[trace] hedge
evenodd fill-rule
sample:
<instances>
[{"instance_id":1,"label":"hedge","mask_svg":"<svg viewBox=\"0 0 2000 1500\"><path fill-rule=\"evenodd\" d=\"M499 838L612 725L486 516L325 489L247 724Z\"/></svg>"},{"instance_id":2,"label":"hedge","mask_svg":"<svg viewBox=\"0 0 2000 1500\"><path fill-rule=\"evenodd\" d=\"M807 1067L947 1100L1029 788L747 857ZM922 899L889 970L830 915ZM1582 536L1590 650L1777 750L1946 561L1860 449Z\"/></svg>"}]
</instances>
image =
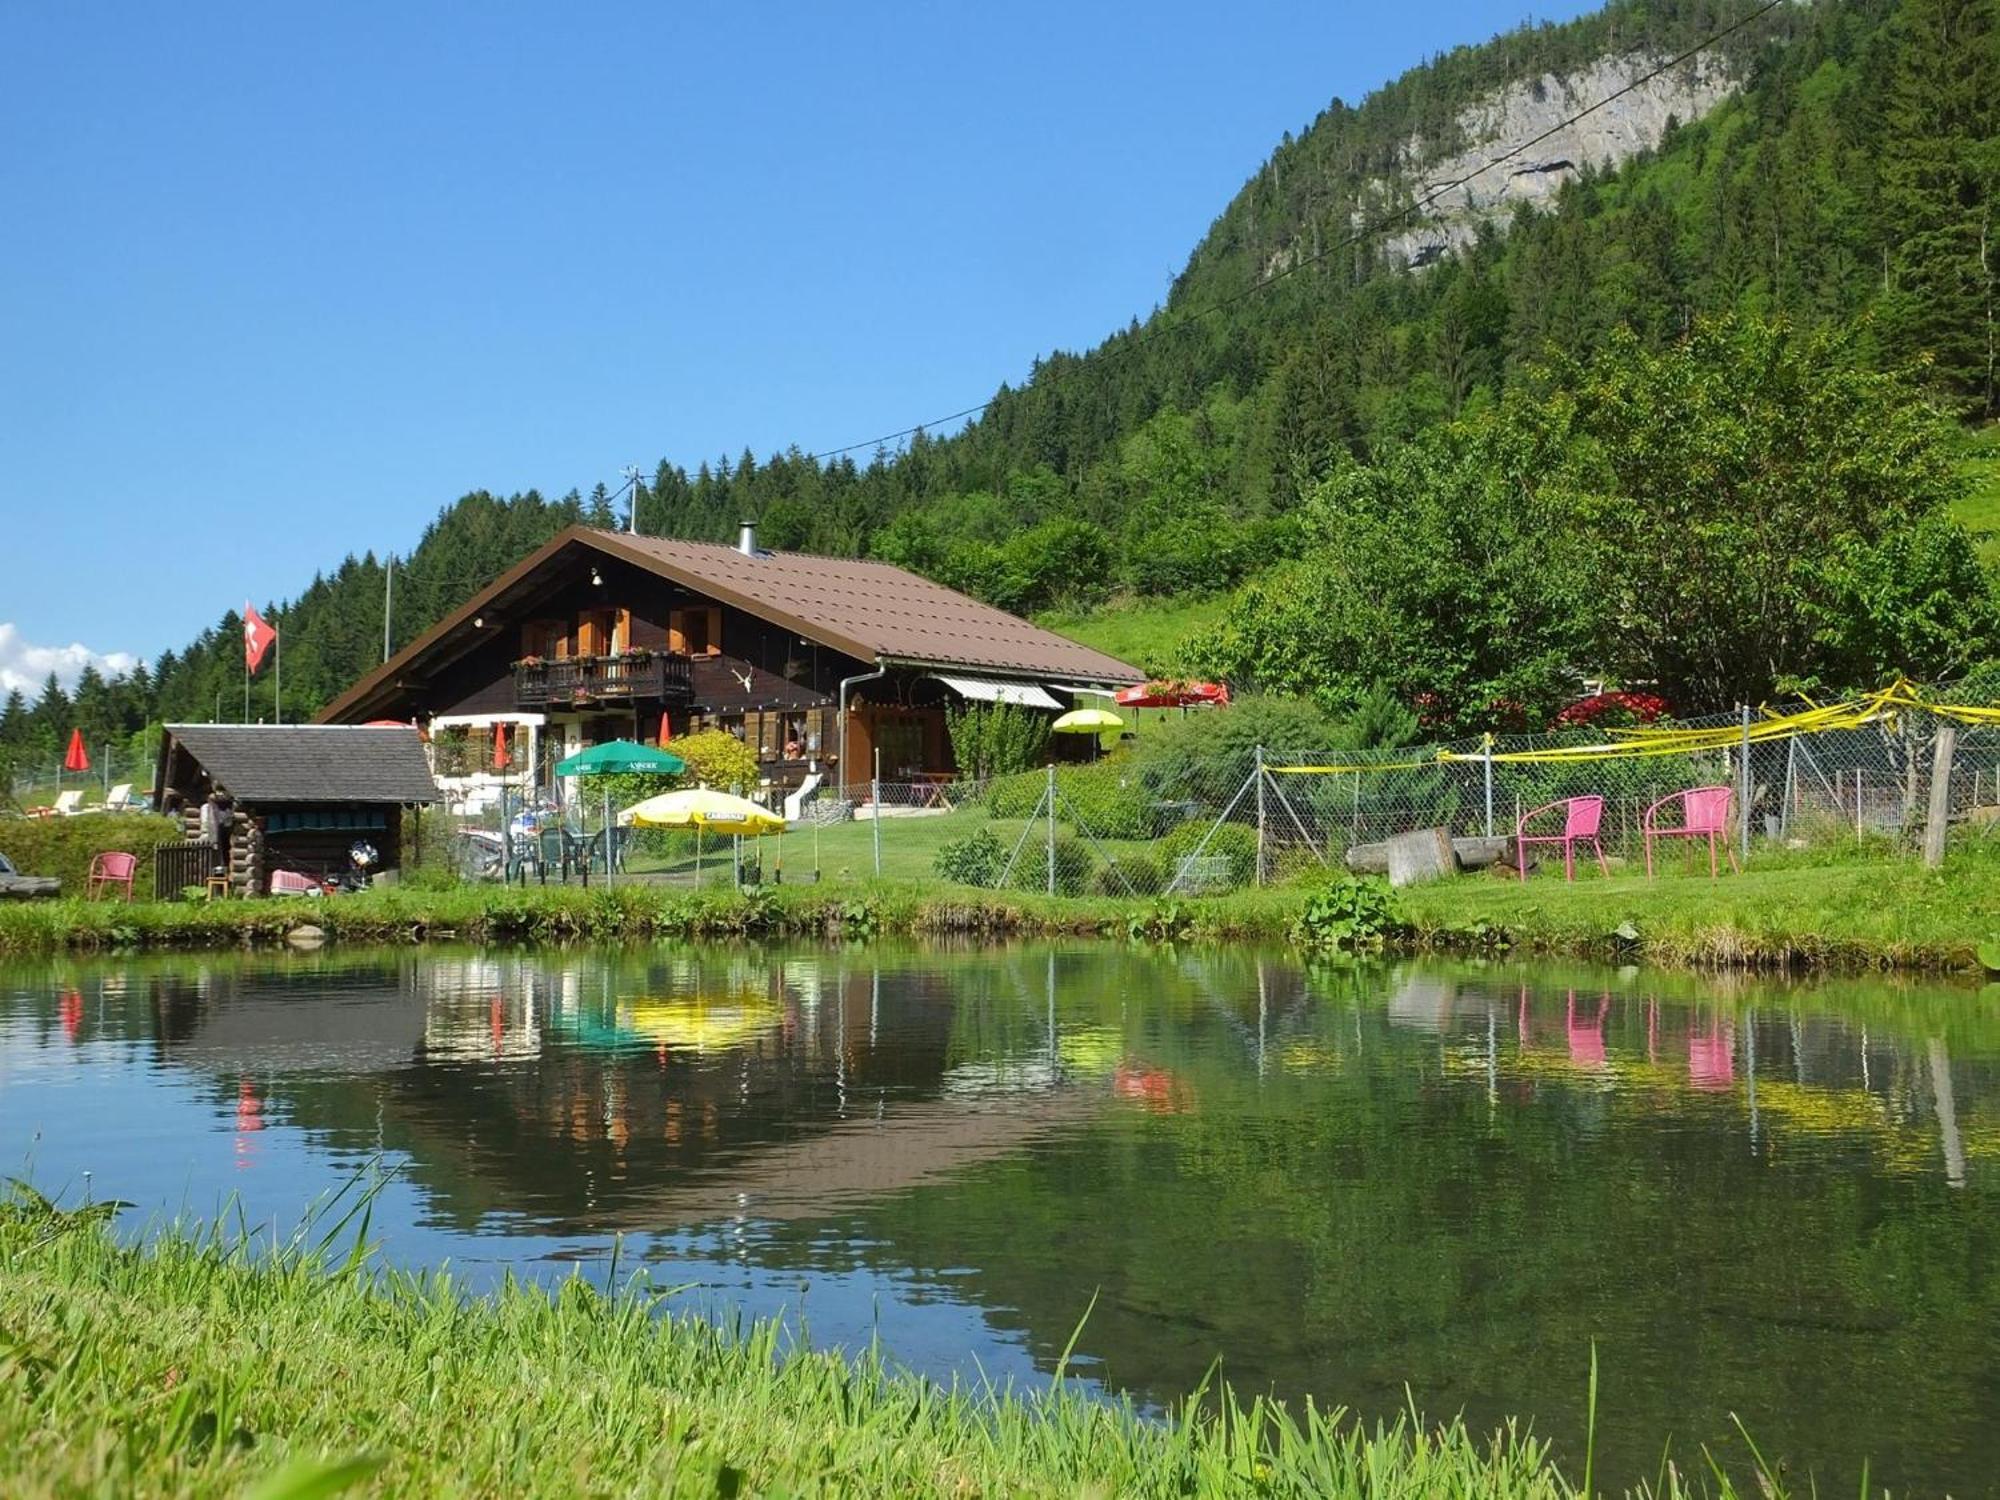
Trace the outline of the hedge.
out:
<instances>
[{"instance_id":1,"label":"hedge","mask_svg":"<svg viewBox=\"0 0 2000 1500\"><path fill-rule=\"evenodd\" d=\"M23 875L54 875L61 880L63 895L83 896L93 856L101 852L128 852L139 856L133 891L136 899L153 897L153 849L181 841L183 829L175 819L144 813L86 813L62 817L0 819L0 849Z\"/></svg>"}]
</instances>

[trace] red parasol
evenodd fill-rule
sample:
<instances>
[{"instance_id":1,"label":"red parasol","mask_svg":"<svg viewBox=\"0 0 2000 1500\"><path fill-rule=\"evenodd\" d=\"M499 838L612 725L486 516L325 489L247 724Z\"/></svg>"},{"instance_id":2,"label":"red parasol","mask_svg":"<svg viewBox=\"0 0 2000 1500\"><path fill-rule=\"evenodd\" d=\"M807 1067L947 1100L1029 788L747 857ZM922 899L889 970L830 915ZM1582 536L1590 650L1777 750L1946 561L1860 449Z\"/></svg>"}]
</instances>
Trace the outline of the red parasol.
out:
<instances>
[{"instance_id":1,"label":"red parasol","mask_svg":"<svg viewBox=\"0 0 2000 1500\"><path fill-rule=\"evenodd\" d=\"M1231 700L1226 684L1202 681L1172 680L1154 680L1119 691L1114 697L1115 703L1122 707L1137 708L1158 708L1204 706L1227 707Z\"/></svg>"},{"instance_id":2,"label":"red parasol","mask_svg":"<svg viewBox=\"0 0 2000 1500\"><path fill-rule=\"evenodd\" d=\"M92 769L80 729L73 729L68 745L62 769L68 772L86 772Z\"/></svg>"},{"instance_id":3,"label":"red parasol","mask_svg":"<svg viewBox=\"0 0 2000 1500\"><path fill-rule=\"evenodd\" d=\"M664 746L672 740L672 731L669 712L663 711L660 718L659 734L657 744Z\"/></svg>"},{"instance_id":4,"label":"red parasol","mask_svg":"<svg viewBox=\"0 0 2000 1500\"><path fill-rule=\"evenodd\" d=\"M494 769L504 772L510 767L510 761L505 722L495 724L493 756L492 762Z\"/></svg>"}]
</instances>

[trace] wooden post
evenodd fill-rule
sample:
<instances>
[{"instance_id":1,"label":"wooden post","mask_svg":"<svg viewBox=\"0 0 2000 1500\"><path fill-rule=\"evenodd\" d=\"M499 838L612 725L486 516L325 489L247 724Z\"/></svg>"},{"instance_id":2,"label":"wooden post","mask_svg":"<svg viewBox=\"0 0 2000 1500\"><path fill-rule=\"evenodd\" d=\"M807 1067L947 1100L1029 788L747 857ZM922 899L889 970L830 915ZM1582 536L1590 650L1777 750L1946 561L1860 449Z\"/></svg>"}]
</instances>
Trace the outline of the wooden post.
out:
<instances>
[{"instance_id":1,"label":"wooden post","mask_svg":"<svg viewBox=\"0 0 2000 1500\"><path fill-rule=\"evenodd\" d=\"M1955 749L1955 726L1946 724L1939 727L1936 735L1933 766L1923 847L1923 861L1926 867L1937 868L1943 863L1949 811L1950 780Z\"/></svg>"}]
</instances>

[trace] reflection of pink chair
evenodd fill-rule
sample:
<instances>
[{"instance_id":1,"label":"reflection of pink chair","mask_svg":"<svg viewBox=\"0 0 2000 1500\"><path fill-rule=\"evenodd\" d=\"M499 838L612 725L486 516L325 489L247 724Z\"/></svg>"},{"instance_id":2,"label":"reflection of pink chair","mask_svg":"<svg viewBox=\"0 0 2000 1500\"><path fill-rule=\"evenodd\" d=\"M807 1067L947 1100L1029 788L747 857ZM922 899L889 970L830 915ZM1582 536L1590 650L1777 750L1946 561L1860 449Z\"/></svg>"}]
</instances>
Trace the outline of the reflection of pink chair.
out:
<instances>
[{"instance_id":1,"label":"reflection of pink chair","mask_svg":"<svg viewBox=\"0 0 2000 1500\"><path fill-rule=\"evenodd\" d=\"M1707 1036L1690 1036L1688 1067L1690 1086L1705 1091L1726 1091L1733 1086L1733 1028L1728 1022L1717 1022Z\"/></svg>"},{"instance_id":2,"label":"reflection of pink chair","mask_svg":"<svg viewBox=\"0 0 2000 1500\"><path fill-rule=\"evenodd\" d=\"M1581 1066L1602 1069L1606 1064L1604 1029L1611 1002L1608 994L1601 996L1594 1020L1579 1024L1575 991L1571 990L1568 996L1567 1019L1567 1037L1571 1062Z\"/></svg>"},{"instance_id":3,"label":"reflection of pink chair","mask_svg":"<svg viewBox=\"0 0 2000 1500\"><path fill-rule=\"evenodd\" d=\"M1717 858L1718 838L1734 872L1741 874L1740 867L1727 837L1728 821L1734 798L1733 789L1727 786L1705 786L1679 791L1659 800L1647 808L1642 818L1648 877L1653 876L1653 846L1656 839L1673 837L1706 838L1709 846L1712 879L1719 874ZM1682 807L1679 826L1658 826L1655 819L1659 810L1677 802Z\"/></svg>"},{"instance_id":4,"label":"reflection of pink chair","mask_svg":"<svg viewBox=\"0 0 2000 1500\"><path fill-rule=\"evenodd\" d=\"M1608 877L1609 871L1598 837L1603 805L1602 796L1590 795L1569 798L1536 808L1523 815L1517 824L1516 837L1519 874L1523 881L1527 878L1527 847L1532 844L1559 844L1563 846L1566 880L1574 880L1574 846L1580 842L1589 844L1595 852L1601 870ZM1526 831L1530 823L1540 815L1557 809L1565 810L1564 828L1561 833L1530 834Z\"/></svg>"}]
</instances>

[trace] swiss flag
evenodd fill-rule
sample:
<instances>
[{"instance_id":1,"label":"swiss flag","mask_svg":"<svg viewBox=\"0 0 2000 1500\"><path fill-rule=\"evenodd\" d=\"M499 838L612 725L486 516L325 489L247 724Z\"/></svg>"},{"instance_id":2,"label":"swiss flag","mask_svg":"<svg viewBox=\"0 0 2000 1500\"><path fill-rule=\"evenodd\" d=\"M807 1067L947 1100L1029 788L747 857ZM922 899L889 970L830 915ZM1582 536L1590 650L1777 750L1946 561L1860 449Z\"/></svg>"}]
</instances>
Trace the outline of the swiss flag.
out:
<instances>
[{"instance_id":1,"label":"swiss flag","mask_svg":"<svg viewBox=\"0 0 2000 1500\"><path fill-rule=\"evenodd\" d=\"M244 652L247 672L253 673L258 670L264 656L276 639L276 630L263 619L251 604L246 600L244 615Z\"/></svg>"}]
</instances>

